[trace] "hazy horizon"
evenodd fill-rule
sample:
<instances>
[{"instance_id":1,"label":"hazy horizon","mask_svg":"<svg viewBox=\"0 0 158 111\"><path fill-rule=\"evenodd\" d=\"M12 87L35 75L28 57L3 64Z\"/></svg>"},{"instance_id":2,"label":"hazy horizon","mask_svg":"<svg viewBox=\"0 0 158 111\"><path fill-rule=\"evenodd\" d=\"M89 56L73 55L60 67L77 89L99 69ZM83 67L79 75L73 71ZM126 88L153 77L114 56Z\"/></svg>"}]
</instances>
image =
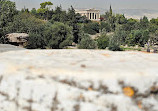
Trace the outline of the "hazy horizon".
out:
<instances>
[{"instance_id":1,"label":"hazy horizon","mask_svg":"<svg viewBox=\"0 0 158 111\"><path fill-rule=\"evenodd\" d=\"M53 7L53 8L60 5L64 8L62 9L68 9L71 5L75 8L95 8L104 9L108 9L110 5L111 4L114 10L121 9L143 9L158 10L157 3L158 5L158 0L11 0L17 3L16 4L16 5L18 9L20 9L24 7L25 5L25 7L30 9L34 8L38 8L40 7L40 3L44 2L45 1L50 1L54 4Z\"/></svg>"}]
</instances>

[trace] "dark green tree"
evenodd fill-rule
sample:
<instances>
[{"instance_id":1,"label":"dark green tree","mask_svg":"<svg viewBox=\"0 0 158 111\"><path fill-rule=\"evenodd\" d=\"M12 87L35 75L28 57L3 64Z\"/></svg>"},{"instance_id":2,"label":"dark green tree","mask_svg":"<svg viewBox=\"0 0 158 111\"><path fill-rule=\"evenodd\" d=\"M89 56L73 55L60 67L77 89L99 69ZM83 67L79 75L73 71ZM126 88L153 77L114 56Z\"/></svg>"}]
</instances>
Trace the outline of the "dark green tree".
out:
<instances>
[{"instance_id":1,"label":"dark green tree","mask_svg":"<svg viewBox=\"0 0 158 111\"><path fill-rule=\"evenodd\" d=\"M66 47L67 46L72 45L73 39L72 31L72 27L69 26L63 23L57 22L56 22L52 25L50 26L52 27L47 27L44 32L45 42L46 43L48 48L57 49L61 49Z\"/></svg>"},{"instance_id":2,"label":"dark green tree","mask_svg":"<svg viewBox=\"0 0 158 111\"><path fill-rule=\"evenodd\" d=\"M144 47L144 45L148 42L149 38L149 31L147 30L132 30L128 37L128 41L127 39L128 43L128 45L133 46L138 45Z\"/></svg>"},{"instance_id":3,"label":"dark green tree","mask_svg":"<svg viewBox=\"0 0 158 111\"><path fill-rule=\"evenodd\" d=\"M109 46L109 50L114 51L122 51L122 49L120 47L121 44L120 43L118 36L114 35L110 37Z\"/></svg>"},{"instance_id":4,"label":"dark green tree","mask_svg":"<svg viewBox=\"0 0 158 111\"><path fill-rule=\"evenodd\" d=\"M101 36L98 37L96 41L97 41L98 48L101 49L106 49L107 46L108 48L109 44L109 37L105 34L107 33L102 33Z\"/></svg>"},{"instance_id":5,"label":"dark green tree","mask_svg":"<svg viewBox=\"0 0 158 111\"><path fill-rule=\"evenodd\" d=\"M99 23L95 22L90 22L92 23L88 23L84 25L84 32L89 34L94 35L97 33L99 33L100 26Z\"/></svg>"},{"instance_id":6,"label":"dark green tree","mask_svg":"<svg viewBox=\"0 0 158 111\"><path fill-rule=\"evenodd\" d=\"M49 20L49 15L50 17L49 13L50 15L50 7L54 4L52 2L48 1L49 2L44 2L39 5L41 6L37 11L37 13L41 15L40 16L43 18L41 19Z\"/></svg>"},{"instance_id":7,"label":"dark green tree","mask_svg":"<svg viewBox=\"0 0 158 111\"><path fill-rule=\"evenodd\" d=\"M61 22L66 23L68 18L67 17L66 11L63 11L61 6L57 6L54 11L54 12L50 21L52 23L57 22Z\"/></svg>"},{"instance_id":8,"label":"dark green tree","mask_svg":"<svg viewBox=\"0 0 158 111\"><path fill-rule=\"evenodd\" d=\"M1 36L6 34L9 33L8 28L8 27L13 21L14 16L18 13L17 12L16 8L15 3L8 0L1 0L0 3L0 31L1 35L0 33Z\"/></svg>"},{"instance_id":9,"label":"dark green tree","mask_svg":"<svg viewBox=\"0 0 158 111\"><path fill-rule=\"evenodd\" d=\"M67 18L68 16L68 24L73 27L73 36L74 40L72 40L76 43L78 43L79 34L80 32L80 28L78 24L77 14L75 13L75 9L71 6L72 7L68 9Z\"/></svg>"},{"instance_id":10,"label":"dark green tree","mask_svg":"<svg viewBox=\"0 0 158 111\"><path fill-rule=\"evenodd\" d=\"M140 20L140 28L143 29L147 29L149 25L149 21L147 17L145 16L141 19Z\"/></svg>"},{"instance_id":11,"label":"dark green tree","mask_svg":"<svg viewBox=\"0 0 158 111\"><path fill-rule=\"evenodd\" d=\"M81 49L96 49L97 47L97 42L92 39L88 34L83 33L82 36L82 38L78 45L78 48Z\"/></svg>"}]
</instances>

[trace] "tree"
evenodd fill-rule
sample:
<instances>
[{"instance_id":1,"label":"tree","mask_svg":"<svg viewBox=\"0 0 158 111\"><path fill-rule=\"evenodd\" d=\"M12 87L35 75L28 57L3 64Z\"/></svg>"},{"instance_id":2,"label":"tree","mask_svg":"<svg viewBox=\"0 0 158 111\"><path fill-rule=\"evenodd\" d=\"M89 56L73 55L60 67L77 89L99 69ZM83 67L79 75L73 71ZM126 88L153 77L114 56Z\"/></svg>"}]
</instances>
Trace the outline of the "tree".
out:
<instances>
[{"instance_id":1,"label":"tree","mask_svg":"<svg viewBox=\"0 0 158 111\"><path fill-rule=\"evenodd\" d=\"M85 24L84 27L84 32L89 34L94 35L97 33L99 33L100 26L99 23L95 22L90 22L92 23Z\"/></svg>"},{"instance_id":2,"label":"tree","mask_svg":"<svg viewBox=\"0 0 158 111\"><path fill-rule=\"evenodd\" d=\"M109 37L105 34L107 33L102 33L101 36L98 37L96 41L97 41L98 48L101 49L106 49L107 46L108 48L109 44Z\"/></svg>"},{"instance_id":3,"label":"tree","mask_svg":"<svg viewBox=\"0 0 158 111\"><path fill-rule=\"evenodd\" d=\"M96 49L97 47L97 42L95 42L88 34L84 34L83 32L82 38L78 45L78 48L81 49Z\"/></svg>"},{"instance_id":4,"label":"tree","mask_svg":"<svg viewBox=\"0 0 158 111\"><path fill-rule=\"evenodd\" d=\"M102 21L100 24L100 30L101 30L105 29L107 33L108 32L111 32L111 27L109 23L108 22Z\"/></svg>"},{"instance_id":5,"label":"tree","mask_svg":"<svg viewBox=\"0 0 158 111\"><path fill-rule=\"evenodd\" d=\"M23 12L25 13L20 13L14 17L14 19L12 23L9 27L9 31L13 33L15 32L24 33L29 33L27 34L34 32L32 33L36 33L40 31L38 29L46 23L46 22L42 20L37 18L29 13Z\"/></svg>"},{"instance_id":6,"label":"tree","mask_svg":"<svg viewBox=\"0 0 158 111\"><path fill-rule=\"evenodd\" d=\"M111 17L113 14L112 8L110 4L110 10L109 11Z\"/></svg>"},{"instance_id":7,"label":"tree","mask_svg":"<svg viewBox=\"0 0 158 111\"><path fill-rule=\"evenodd\" d=\"M155 32L155 33L150 34L150 38L149 39L150 43L152 46L157 45L158 45L158 30L156 31Z\"/></svg>"},{"instance_id":8,"label":"tree","mask_svg":"<svg viewBox=\"0 0 158 111\"><path fill-rule=\"evenodd\" d=\"M49 1L48 2L44 2L39 5L41 5L40 9L41 8L43 9L48 8L52 5L53 5L53 3Z\"/></svg>"},{"instance_id":9,"label":"tree","mask_svg":"<svg viewBox=\"0 0 158 111\"><path fill-rule=\"evenodd\" d=\"M18 14L17 13L16 6L15 8L15 3L8 0L0 0L0 26L1 34L0 35L4 35L8 33L8 27L13 21L14 15Z\"/></svg>"},{"instance_id":10,"label":"tree","mask_svg":"<svg viewBox=\"0 0 158 111\"><path fill-rule=\"evenodd\" d=\"M31 13L32 15L37 16L37 10L34 8L32 8Z\"/></svg>"},{"instance_id":11,"label":"tree","mask_svg":"<svg viewBox=\"0 0 158 111\"><path fill-rule=\"evenodd\" d=\"M147 17L145 16L141 19L140 20L140 28L143 29L147 29L149 25L149 21Z\"/></svg>"},{"instance_id":12,"label":"tree","mask_svg":"<svg viewBox=\"0 0 158 111\"><path fill-rule=\"evenodd\" d=\"M128 31L134 30L136 28L136 24L139 22L135 19L130 18L130 19L127 20L127 23L123 25L123 30ZM139 24L138 25L139 27Z\"/></svg>"},{"instance_id":13,"label":"tree","mask_svg":"<svg viewBox=\"0 0 158 111\"><path fill-rule=\"evenodd\" d=\"M128 32L123 30L122 26L118 25L114 33L115 37L117 37L118 40L120 45L126 45L127 42L126 42L128 34Z\"/></svg>"},{"instance_id":14,"label":"tree","mask_svg":"<svg viewBox=\"0 0 158 111\"><path fill-rule=\"evenodd\" d=\"M42 28L38 30L42 31L38 33L32 33L34 32L29 33L29 36L28 41L25 47L29 49L36 49L40 48L41 49L45 49L46 47L46 45L44 41L44 36L42 34L43 31L41 30L45 28L44 27L40 27Z\"/></svg>"},{"instance_id":15,"label":"tree","mask_svg":"<svg viewBox=\"0 0 158 111\"><path fill-rule=\"evenodd\" d=\"M150 23L157 25L158 25L158 18L156 19L152 18L150 21Z\"/></svg>"},{"instance_id":16,"label":"tree","mask_svg":"<svg viewBox=\"0 0 158 111\"><path fill-rule=\"evenodd\" d=\"M119 24L126 24L127 22L127 20L124 15L120 14L116 14L116 23Z\"/></svg>"},{"instance_id":17,"label":"tree","mask_svg":"<svg viewBox=\"0 0 158 111\"><path fill-rule=\"evenodd\" d=\"M38 15L39 13L40 15L43 19L48 20L49 18L50 7L54 4L51 2L44 2L40 4L41 6L37 11Z\"/></svg>"},{"instance_id":18,"label":"tree","mask_svg":"<svg viewBox=\"0 0 158 111\"><path fill-rule=\"evenodd\" d=\"M54 24L49 27L46 28L44 32L45 42L46 43L48 48L57 49L61 49L66 47L67 46L72 45L73 39L72 31L72 27L71 27L66 24L58 22L55 22Z\"/></svg>"},{"instance_id":19,"label":"tree","mask_svg":"<svg viewBox=\"0 0 158 111\"><path fill-rule=\"evenodd\" d=\"M63 11L61 6L59 6L61 7L57 6L54 11L54 12L50 21L52 23L57 22L61 22L66 23L68 18L67 17L66 11Z\"/></svg>"},{"instance_id":20,"label":"tree","mask_svg":"<svg viewBox=\"0 0 158 111\"><path fill-rule=\"evenodd\" d=\"M120 47L120 42L117 36L114 35L110 37L109 48L109 50L114 51L122 51L122 49Z\"/></svg>"},{"instance_id":21,"label":"tree","mask_svg":"<svg viewBox=\"0 0 158 111\"><path fill-rule=\"evenodd\" d=\"M78 43L79 34L80 32L80 28L79 30L80 26L76 23L78 23L77 14L75 13L75 9L71 6L72 7L68 9L67 18L68 16L68 25L72 26L73 28L73 32L72 30L73 34L73 39L74 37L73 41L76 43Z\"/></svg>"},{"instance_id":22,"label":"tree","mask_svg":"<svg viewBox=\"0 0 158 111\"><path fill-rule=\"evenodd\" d=\"M148 42L149 38L149 31L147 30L132 30L128 37L128 45L132 46L137 45L142 46L142 47Z\"/></svg>"}]
</instances>

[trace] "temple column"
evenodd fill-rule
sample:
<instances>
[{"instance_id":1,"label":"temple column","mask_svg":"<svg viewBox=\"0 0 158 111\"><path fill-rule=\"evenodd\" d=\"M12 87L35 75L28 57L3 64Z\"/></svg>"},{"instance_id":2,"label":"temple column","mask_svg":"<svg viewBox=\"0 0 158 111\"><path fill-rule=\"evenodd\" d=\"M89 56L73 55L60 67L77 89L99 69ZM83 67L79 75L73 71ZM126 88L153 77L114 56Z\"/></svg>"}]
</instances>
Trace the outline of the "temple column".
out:
<instances>
[{"instance_id":1,"label":"temple column","mask_svg":"<svg viewBox=\"0 0 158 111\"><path fill-rule=\"evenodd\" d=\"M93 13L93 21L95 18L95 13Z\"/></svg>"},{"instance_id":2,"label":"temple column","mask_svg":"<svg viewBox=\"0 0 158 111\"><path fill-rule=\"evenodd\" d=\"M92 19L92 13L90 13L90 19Z\"/></svg>"},{"instance_id":3,"label":"temple column","mask_svg":"<svg viewBox=\"0 0 158 111\"><path fill-rule=\"evenodd\" d=\"M93 19L93 13L91 13L91 19Z\"/></svg>"},{"instance_id":4,"label":"temple column","mask_svg":"<svg viewBox=\"0 0 158 111\"><path fill-rule=\"evenodd\" d=\"M97 18L97 14L95 12L95 21Z\"/></svg>"},{"instance_id":5,"label":"temple column","mask_svg":"<svg viewBox=\"0 0 158 111\"><path fill-rule=\"evenodd\" d=\"M89 19L92 19L93 14L91 12L91 18Z\"/></svg>"},{"instance_id":6,"label":"temple column","mask_svg":"<svg viewBox=\"0 0 158 111\"><path fill-rule=\"evenodd\" d=\"M99 12L97 15L97 19L99 19Z\"/></svg>"}]
</instances>

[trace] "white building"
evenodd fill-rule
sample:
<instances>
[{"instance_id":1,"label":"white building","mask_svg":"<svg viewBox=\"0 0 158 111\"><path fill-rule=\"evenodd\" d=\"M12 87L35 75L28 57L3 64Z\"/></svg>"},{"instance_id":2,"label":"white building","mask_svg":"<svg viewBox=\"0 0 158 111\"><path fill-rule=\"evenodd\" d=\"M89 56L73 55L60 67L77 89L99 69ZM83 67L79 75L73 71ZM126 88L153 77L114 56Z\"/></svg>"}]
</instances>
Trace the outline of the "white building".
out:
<instances>
[{"instance_id":1,"label":"white building","mask_svg":"<svg viewBox=\"0 0 158 111\"><path fill-rule=\"evenodd\" d=\"M89 20L98 21L100 20L100 10L92 9L88 9L84 10L75 10L77 14L78 13L82 16L86 16Z\"/></svg>"}]
</instances>

